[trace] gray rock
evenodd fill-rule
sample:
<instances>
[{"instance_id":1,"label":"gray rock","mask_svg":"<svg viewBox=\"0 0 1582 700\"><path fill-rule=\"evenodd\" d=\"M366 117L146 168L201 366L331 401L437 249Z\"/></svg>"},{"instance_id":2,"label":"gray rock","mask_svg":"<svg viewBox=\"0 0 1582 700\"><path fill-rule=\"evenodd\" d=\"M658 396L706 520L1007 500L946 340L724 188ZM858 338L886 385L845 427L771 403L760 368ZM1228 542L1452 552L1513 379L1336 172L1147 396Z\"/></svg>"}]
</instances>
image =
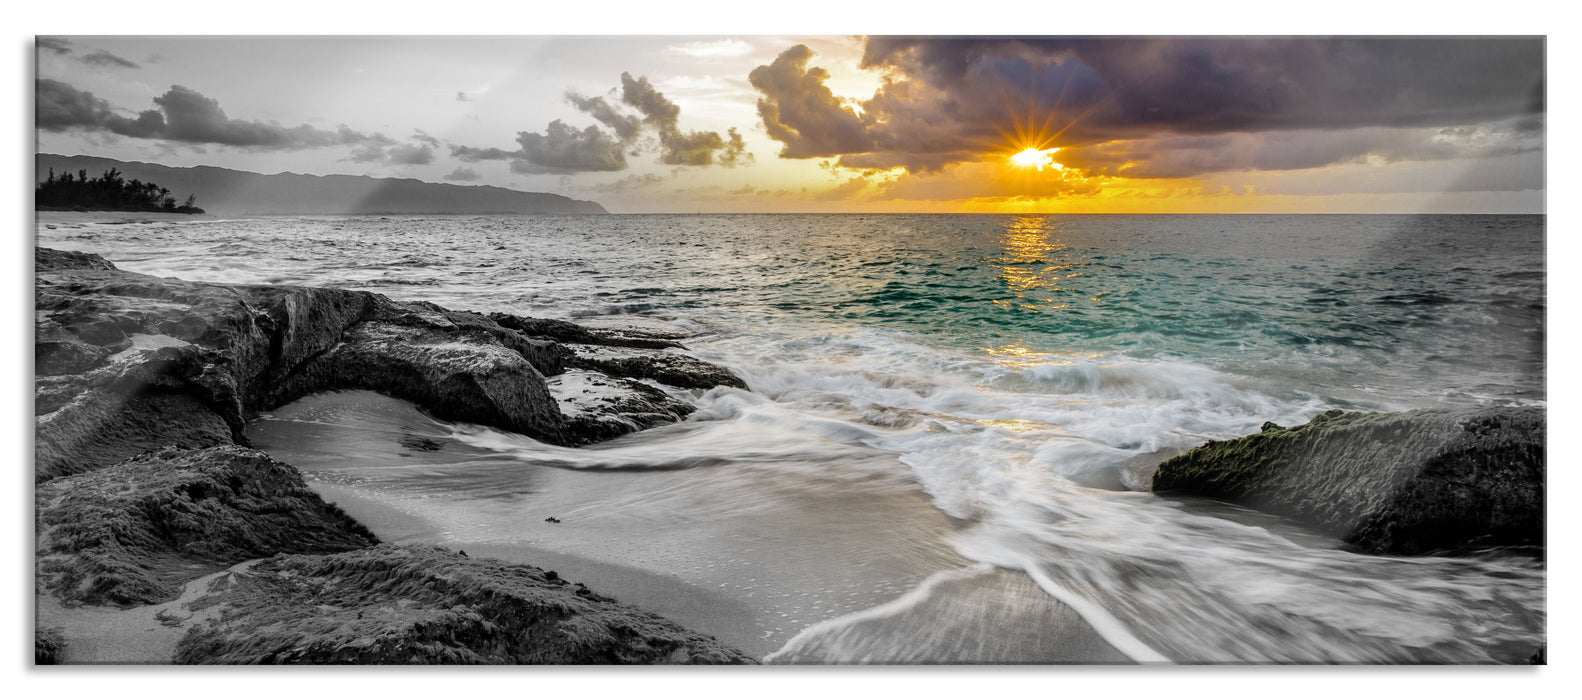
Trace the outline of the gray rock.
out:
<instances>
[{"instance_id":1,"label":"gray rock","mask_svg":"<svg viewBox=\"0 0 1582 700\"><path fill-rule=\"evenodd\" d=\"M35 248L35 271L73 269L113 270L117 269L114 265L100 256L95 254L56 250L45 248Z\"/></svg>"},{"instance_id":2,"label":"gray rock","mask_svg":"<svg viewBox=\"0 0 1582 700\"><path fill-rule=\"evenodd\" d=\"M749 664L754 660L712 638L690 632L661 617L622 604L535 567L466 556L439 548L384 545L354 552L321 556L280 556L256 564L232 578L224 590L209 596L200 606L226 606L226 613L197 625L177 644L176 663L264 664L627 664L636 663Z\"/></svg>"},{"instance_id":3,"label":"gray rock","mask_svg":"<svg viewBox=\"0 0 1582 700\"><path fill-rule=\"evenodd\" d=\"M632 387L628 394L650 399L620 403L635 412L630 421L567 421L544 381L584 362L554 337L537 337L495 321L497 317L524 329L552 329L554 335L650 346L672 330L652 329L619 333L582 329L574 324L450 311L430 303L399 303L377 294L328 288L197 283L120 271L98 256L38 248L36 285L35 478L40 481L115 463L146 450L176 443L192 447L244 442L243 425L258 414L318 391L366 388L413 402L442 419L491 425L557 444L574 445L611 437L686 415L658 390ZM742 383L726 369L689 357L655 349L656 357L632 356L600 363L612 375L650 379L689 389Z\"/></svg>"},{"instance_id":4,"label":"gray rock","mask_svg":"<svg viewBox=\"0 0 1582 700\"><path fill-rule=\"evenodd\" d=\"M151 604L175 598L184 582L245 560L285 553L331 553L371 546L379 541L370 531L308 488L296 469L256 450L232 445L198 450L171 448L150 452L117 465L40 484L34 490L37 537L36 573L40 587L67 601L101 605Z\"/></svg>"},{"instance_id":5,"label":"gray rock","mask_svg":"<svg viewBox=\"0 0 1582 700\"><path fill-rule=\"evenodd\" d=\"M644 333L631 330L612 330L596 329L563 320L527 318L501 313L490 313L489 318L504 327L520 331L530 337L551 339L563 343L575 343L596 345L658 349L682 347L678 340L687 336L674 333Z\"/></svg>"},{"instance_id":6,"label":"gray rock","mask_svg":"<svg viewBox=\"0 0 1582 700\"><path fill-rule=\"evenodd\" d=\"M586 370L570 370L549 379L549 390L559 403L566 420L568 434L577 436L581 441L592 442L608 439L636 431L681 420L696 410L691 404L672 396L663 390L635 380L612 377L599 372Z\"/></svg>"},{"instance_id":7,"label":"gray rock","mask_svg":"<svg viewBox=\"0 0 1582 700\"><path fill-rule=\"evenodd\" d=\"M1545 515L1545 414L1540 408L1492 408L1476 410L1422 410L1399 413L1344 413L1335 409L1292 429L1266 422L1261 433L1233 440L1211 442L1160 464L1152 483L1155 492L1183 492L1225 500L1310 523L1363 550L1378 553L1411 554L1466 551L1497 546L1543 547Z\"/></svg>"},{"instance_id":8,"label":"gray rock","mask_svg":"<svg viewBox=\"0 0 1582 700\"><path fill-rule=\"evenodd\" d=\"M705 389L720 386L746 389L746 384L742 379L727 369L690 356L662 350L598 346L577 344L568 346L574 354L576 366L597 370L609 375L634 379L648 379L672 386Z\"/></svg>"}]
</instances>

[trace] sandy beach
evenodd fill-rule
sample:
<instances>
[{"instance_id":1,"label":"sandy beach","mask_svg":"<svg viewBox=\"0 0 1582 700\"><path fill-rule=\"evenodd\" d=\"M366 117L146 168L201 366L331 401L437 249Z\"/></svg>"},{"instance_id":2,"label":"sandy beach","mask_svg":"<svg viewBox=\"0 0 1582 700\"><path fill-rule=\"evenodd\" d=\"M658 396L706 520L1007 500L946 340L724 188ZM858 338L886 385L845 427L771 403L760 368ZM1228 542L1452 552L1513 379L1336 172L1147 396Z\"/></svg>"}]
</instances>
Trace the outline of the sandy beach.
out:
<instances>
[{"instance_id":1,"label":"sandy beach","mask_svg":"<svg viewBox=\"0 0 1582 700\"><path fill-rule=\"evenodd\" d=\"M1048 597L1022 573L977 568L943 545L954 525L930 505L917 487L817 490L776 473L798 465L777 464L771 469L723 465L710 469L576 469L545 467L447 436L445 428L402 402L363 391L315 396L273 412L250 428L249 437L261 448L304 469L311 487L365 524L386 542L433 545L540 567L764 658L812 626L811 642L781 660L795 663L838 659L901 663L948 657L983 663L1123 663L1127 660L1096 637L1077 616ZM943 612L925 633L882 613L935 575L953 579L914 602ZM440 445L431 452L403 446L402 436L421 436ZM641 433L586 451L619 451L627 441L655 438ZM679 425L649 431L658 435L695 428ZM855 630L831 622L850 617ZM1025 627L1029 615L1042 621Z\"/></svg>"}]
</instances>

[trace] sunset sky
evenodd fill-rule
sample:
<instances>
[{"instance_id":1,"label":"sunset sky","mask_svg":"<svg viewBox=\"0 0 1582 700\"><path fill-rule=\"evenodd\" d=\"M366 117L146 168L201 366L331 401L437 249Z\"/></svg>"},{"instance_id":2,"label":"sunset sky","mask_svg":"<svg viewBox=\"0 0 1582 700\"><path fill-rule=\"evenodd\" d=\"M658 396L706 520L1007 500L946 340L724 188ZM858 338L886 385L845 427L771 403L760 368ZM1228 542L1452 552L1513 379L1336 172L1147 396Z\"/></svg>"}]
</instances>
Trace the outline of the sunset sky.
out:
<instances>
[{"instance_id":1,"label":"sunset sky","mask_svg":"<svg viewBox=\"0 0 1582 700\"><path fill-rule=\"evenodd\" d=\"M612 212L1543 212L1545 207L1545 41L1541 38L1088 38L787 36L126 38L45 35L36 40L35 122L38 152L93 155L174 165L214 165L258 172L351 173L551 192L599 202Z\"/></svg>"}]
</instances>

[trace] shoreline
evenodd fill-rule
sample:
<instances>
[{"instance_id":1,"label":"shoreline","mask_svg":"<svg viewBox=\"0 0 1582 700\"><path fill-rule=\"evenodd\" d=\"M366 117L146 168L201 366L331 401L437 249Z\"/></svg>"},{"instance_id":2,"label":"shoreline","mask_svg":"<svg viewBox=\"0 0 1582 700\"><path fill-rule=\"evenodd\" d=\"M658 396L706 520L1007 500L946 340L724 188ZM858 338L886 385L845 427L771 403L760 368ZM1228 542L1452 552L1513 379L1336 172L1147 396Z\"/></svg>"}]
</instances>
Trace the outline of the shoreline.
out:
<instances>
[{"instance_id":1,"label":"shoreline","mask_svg":"<svg viewBox=\"0 0 1582 700\"><path fill-rule=\"evenodd\" d=\"M1129 663L1068 606L1047 595L1027 573L973 564L944 544L956 527L912 485L853 495L834 491L803 491L768 470L717 465L693 470L581 469L537 463L554 457L492 452L446 436L446 428L403 403L371 393L354 392L308 398L274 412L248 432L259 446L304 469L311 487L390 543L427 545L546 568L763 659L801 638L822 638L778 658L794 663L1027 663ZM592 448L600 459L622 464L689 434L704 439L715 426L705 422L634 434L618 444ZM916 605L939 613L925 631L883 612ZM404 449L401 435L424 435L433 451ZM1040 620L1028 630L1013 631L1017 618ZM952 586L930 586L936 577L959 578ZM562 524L541 523L546 512L561 515Z\"/></svg>"}]
</instances>

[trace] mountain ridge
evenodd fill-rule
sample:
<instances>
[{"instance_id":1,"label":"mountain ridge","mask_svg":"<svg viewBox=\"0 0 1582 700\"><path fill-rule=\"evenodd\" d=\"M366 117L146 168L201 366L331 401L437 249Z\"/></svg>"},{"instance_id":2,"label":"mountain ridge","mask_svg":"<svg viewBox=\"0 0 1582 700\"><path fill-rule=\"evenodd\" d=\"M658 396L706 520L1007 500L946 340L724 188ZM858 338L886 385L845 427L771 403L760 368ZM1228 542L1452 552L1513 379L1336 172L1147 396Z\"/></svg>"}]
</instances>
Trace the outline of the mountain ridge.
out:
<instances>
[{"instance_id":1,"label":"mountain ridge","mask_svg":"<svg viewBox=\"0 0 1582 700\"><path fill-rule=\"evenodd\" d=\"M173 166L92 156L39 153L35 155L35 182L42 182L51 169L67 173L86 169L92 177L114 166L127 178L154 182L182 196L196 195L198 205L212 215L439 214L608 214L597 202L573 199L557 194L520 191L486 185L461 185L428 182L411 178L388 178L344 174L316 175L288 172L265 174L207 165Z\"/></svg>"}]
</instances>

